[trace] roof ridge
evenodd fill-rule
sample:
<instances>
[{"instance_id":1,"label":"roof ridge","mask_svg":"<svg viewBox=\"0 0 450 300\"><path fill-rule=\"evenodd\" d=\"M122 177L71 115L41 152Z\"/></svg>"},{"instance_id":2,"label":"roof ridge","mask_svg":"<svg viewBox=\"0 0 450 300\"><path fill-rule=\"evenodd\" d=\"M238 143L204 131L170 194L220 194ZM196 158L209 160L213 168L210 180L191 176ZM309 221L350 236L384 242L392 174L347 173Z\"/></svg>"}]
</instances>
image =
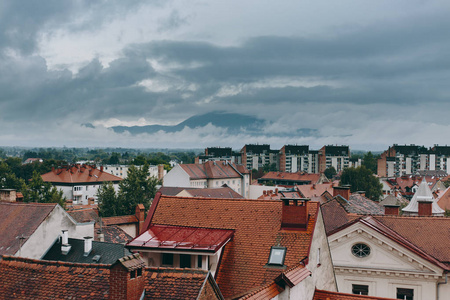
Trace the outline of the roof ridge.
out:
<instances>
[{"instance_id":1,"label":"roof ridge","mask_svg":"<svg viewBox=\"0 0 450 300\"><path fill-rule=\"evenodd\" d=\"M209 271L201 269L189 268L166 267L157 267L149 266L144 268L148 271L159 273L168 272L170 272L169 271L173 273L187 273L203 275L207 275Z\"/></svg>"},{"instance_id":2,"label":"roof ridge","mask_svg":"<svg viewBox=\"0 0 450 300\"><path fill-rule=\"evenodd\" d=\"M71 267L96 268L103 268L107 269L112 265L108 264L104 264L82 263L77 263L61 261L55 261L41 260L29 258L12 256L8 255L5 255L1 256L0 264L4 261L11 261L22 262L32 264L46 265L63 266Z\"/></svg>"},{"instance_id":3,"label":"roof ridge","mask_svg":"<svg viewBox=\"0 0 450 300\"><path fill-rule=\"evenodd\" d=\"M188 200L200 200L215 201L215 200L223 202L224 201L240 201L259 202L269 202L267 201L275 202L279 202L282 200L269 199L271 200L258 199L238 198L215 198L195 197L183 197L177 196L161 195L162 198L174 198Z\"/></svg>"}]
</instances>

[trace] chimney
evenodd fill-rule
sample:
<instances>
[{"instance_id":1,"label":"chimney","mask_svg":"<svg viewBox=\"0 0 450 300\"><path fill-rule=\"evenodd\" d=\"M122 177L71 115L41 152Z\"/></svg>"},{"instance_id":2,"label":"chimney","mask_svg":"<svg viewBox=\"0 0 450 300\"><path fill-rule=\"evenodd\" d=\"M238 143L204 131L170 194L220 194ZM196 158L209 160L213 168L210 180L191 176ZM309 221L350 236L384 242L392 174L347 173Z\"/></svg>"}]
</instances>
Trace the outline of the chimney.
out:
<instances>
[{"instance_id":1,"label":"chimney","mask_svg":"<svg viewBox=\"0 0 450 300\"><path fill-rule=\"evenodd\" d=\"M139 254L134 254L120 259L110 267L109 288L109 299L114 300L137 300L143 298L145 283L145 264Z\"/></svg>"},{"instance_id":2,"label":"chimney","mask_svg":"<svg viewBox=\"0 0 450 300\"><path fill-rule=\"evenodd\" d=\"M278 194L278 188L275 189L275 194Z\"/></svg>"},{"instance_id":3,"label":"chimney","mask_svg":"<svg viewBox=\"0 0 450 300\"><path fill-rule=\"evenodd\" d=\"M102 233L98 233L97 237L98 239L99 240L97 241L104 242L104 234Z\"/></svg>"},{"instance_id":4,"label":"chimney","mask_svg":"<svg viewBox=\"0 0 450 300\"><path fill-rule=\"evenodd\" d=\"M430 201L418 201L418 215L421 216L432 216L432 202Z\"/></svg>"},{"instance_id":5,"label":"chimney","mask_svg":"<svg viewBox=\"0 0 450 300\"><path fill-rule=\"evenodd\" d=\"M89 236L85 237L84 238L84 252L83 256L87 257L90 253L92 250L92 240L93 238Z\"/></svg>"},{"instance_id":6,"label":"chimney","mask_svg":"<svg viewBox=\"0 0 450 300\"><path fill-rule=\"evenodd\" d=\"M100 172L103 172L103 166L104 165L100 166Z\"/></svg>"},{"instance_id":7,"label":"chimney","mask_svg":"<svg viewBox=\"0 0 450 300\"><path fill-rule=\"evenodd\" d=\"M267 193L267 191L265 190L263 190L263 195L266 195Z\"/></svg>"},{"instance_id":8,"label":"chimney","mask_svg":"<svg viewBox=\"0 0 450 300\"><path fill-rule=\"evenodd\" d=\"M316 183L312 184L312 189L316 189L316 184L314 184Z\"/></svg>"},{"instance_id":9,"label":"chimney","mask_svg":"<svg viewBox=\"0 0 450 300\"><path fill-rule=\"evenodd\" d=\"M91 198L88 198L88 204L90 205L94 205L95 203L95 199L93 197L89 197Z\"/></svg>"},{"instance_id":10,"label":"chimney","mask_svg":"<svg viewBox=\"0 0 450 300\"><path fill-rule=\"evenodd\" d=\"M306 230L309 219L308 211L307 206L307 202L310 199L283 199L282 216L282 221L281 228L284 229L302 230Z\"/></svg>"},{"instance_id":11,"label":"chimney","mask_svg":"<svg viewBox=\"0 0 450 300\"><path fill-rule=\"evenodd\" d=\"M136 206L135 215L138 220L138 225L136 229L137 231L137 236L140 234L144 224L145 220L145 208L143 204L139 204Z\"/></svg>"},{"instance_id":12,"label":"chimney","mask_svg":"<svg viewBox=\"0 0 450 300\"><path fill-rule=\"evenodd\" d=\"M55 168L53 166L51 169L52 172L55 172Z\"/></svg>"},{"instance_id":13,"label":"chimney","mask_svg":"<svg viewBox=\"0 0 450 300\"><path fill-rule=\"evenodd\" d=\"M163 179L164 175L164 166L163 164L159 164L158 167L158 179L161 180Z\"/></svg>"},{"instance_id":14,"label":"chimney","mask_svg":"<svg viewBox=\"0 0 450 300\"><path fill-rule=\"evenodd\" d=\"M350 196L350 187L348 186L333 186L333 197L335 197L338 195L342 196L344 199L349 200Z\"/></svg>"},{"instance_id":15,"label":"chimney","mask_svg":"<svg viewBox=\"0 0 450 300\"><path fill-rule=\"evenodd\" d=\"M385 211L385 215L389 215L398 216L399 214L399 205L384 205Z\"/></svg>"},{"instance_id":16,"label":"chimney","mask_svg":"<svg viewBox=\"0 0 450 300\"><path fill-rule=\"evenodd\" d=\"M394 195L397 199L398 195L398 189L395 189L394 191Z\"/></svg>"},{"instance_id":17,"label":"chimney","mask_svg":"<svg viewBox=\"0 0 450 300\"><path fill-rule=\"evenodd\" d=\"M67 255L69 252L71 248L71 246L68 242L68 230L62 230L61 241L61 251L63 255Z\"/></svg>"},{"instance_id":18,"label":"chimney","mask_svg":"<svg viewBox=\"0 0 450 300\"><path fill-rule=\"evenodd\" d=\"M89 176L92 176L92 169L89 169Z\"/></svg>"}]
</instances>

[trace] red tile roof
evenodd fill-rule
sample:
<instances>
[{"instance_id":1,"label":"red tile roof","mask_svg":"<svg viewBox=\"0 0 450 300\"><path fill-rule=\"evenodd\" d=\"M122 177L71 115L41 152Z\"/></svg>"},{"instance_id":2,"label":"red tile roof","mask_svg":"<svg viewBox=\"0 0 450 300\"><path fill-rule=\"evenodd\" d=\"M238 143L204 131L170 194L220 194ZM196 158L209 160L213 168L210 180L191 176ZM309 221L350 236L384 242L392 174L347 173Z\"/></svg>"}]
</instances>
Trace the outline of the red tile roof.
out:
<instances>
[{"instance_id":1,"label":"red tile roof","mask_svg":"<svg viewBox=\"0 0 450 300\"><path fill-rule=\"evenodd\" d=\"M2 283L0 286L0 297L7 295L11 298L18 299L67 299L71 297L78 299L84 298L89 299L108 299L109 287L109 273L108 265L90 264L82 264L35 260L16 257L4 256L0 263L0 276Z\"/></svg>"},{"instance_id":2,"label":"red tile roof","mask_svg":"<svg viewBox=\"0 0 450 300\"><path fill-rule=\"evenodd\" d=\"M450 210L450 188L447 188L439 198L437 202L437 203L439 206L441 208L445 210Z\"/></svg>"},{"instance_id":3,"label":"red tile roof","mask_svg":"<svg viewBox=\"0 0 450 300\"><path fill-rule=\"evenodd\" d=\"M189 189L185 189L191 196L196 197L220 198L243 198L243 196L234 191L232 188L228 187L222 187L218 188L211 188Z\"/></svg>"},{"instance_id":4,"label":"red tile roof","mask_svg":"<svg viewBox=\"0 0 450 300\"><path fill-rule=\"evenodd\" d=\"M189 175L191 179L203 179L212 178L216 179L223 178L239 178L243 176L240 174L246 174L250 172L242 167L237 166L233 163L223 161L217 162L209 161L202 164L180 164L179 166Z\"/></svg>"},{"instance_id":5,"label":"red tile roof","mask_svg":"<svg viewBox=\"0 0 450 300\"><path fill-rule=\"evenodd\" d=\"M321 209L327 234L328 235L332 234L336 230L341 227L360 217L355 214L349 214L345 209L341 203L334 198L329 201L321 205Z\"/></svg>"},{"instance_id":6,"label":"red tile roof","mask_svg":"<svg viewBox=\"0 0 450 300\"><path fill-rule=\"evenodd\" d=\"M263 286L240 298L238 299L247 300L262 300L271 299L278 295L282 292L284 291L284 289L276 283L274 282L273 282L265 286Z\"/></svg>"},{"instance_id":7,"label":"red tile roof","mask_svg":"<svg viewBox=\"0 0 450 300\"><path fill-rule=\"evenodd\" d=\"M104 235L104 241L106 242L113 243L124 244L132 240L132 237L124 231L119 227L115 225L111 225L113 226L106 226L102 227L102 232Z\"/></svg>"},{"instance_id":8,"label":"red tile roof","mask_svg":"<svg viewBox=\"0 0 450 300\"><path fill-rule=\"evenodd\" d=\"M45 174L41 175L43 180L46 182L72 184L93 183L114 182L118 182L122 180L122 178L113 175L106 172L101 171L92 166L84 165L75 165L70 167L55 169Z\"/></svg>"},{"instance_id":9,"label":"red tile roof","mask_svg":"<svg viewBox=\"0 0 450 300\"><path fill-rule=\"evenodd\" d=\"M175 196L181 192L182 191L186 189L187 188L181 187L167 187L163 186L157 191L161 192L161 194L169 196Z\"/></svg>"},{"instance_id":10,"label":"red tile roof","mask_svg":"<svg viewBox=\"0 0 450 300\"><path fill-rule=\"evenodd\" d=\"M291 267L309 256L309 249L319 207L318 203L312 202L307 203L308 212L310 216L306 230L280 230L283 201L271 200L227 199L214 199L161 196L159 199L155 198L145 223L148 227L150 220L152 224L199 227L235 230L234 237L224 248L220 265L216 274L216 280L224 296L228 298L232 296L242 295L255 287L266 285L274 280L282 270L265 267L269 256L271 246L278 245L287 247L285 265Z\"/></svg>"},{"instance_id":11,"label":"red tile roof","mask_svg":"<svg viewBox=\"0 0 450 300\"><path fill-rule=\"evenodd\" d=\"M325 291L316 289L315 292L313 300L393 300L392 298L388 298L372 296L357 295L344 293L336 292Z\"/></svg>"},{"instance_id":12,"label":"red tile roof","mask_svg":"<svg viewBox=\"0 0 450 300\"><path fill-rule=\"evenodd\" d=\"M397 236L392 234L384 228L372 222L376 226L386 234L395 239L403 238L408 242L421 251L430 256L439 262L445 265L444 269L450 270L450 218L438 217L410 217L388 216L373 216L371 218L386 226L389 229L399 235ZM426 256L421 255L426 259L434 263L437 263Z\"/></svg>"},{"instance_id":13,"label":"red tile roof","mask_svg":"<svg viewBox=\"0 0 450 300\"><path fill-rule=\"evenodd\" d=\"M274 180L295 181L304 181L312 183L310 184L316 183L318 182L320 178L320 174L313 174L305 173L297 172L299 173L279 172L268 172L268 173L264 175L261 179L270 180Z\"/></svg>"},{"instance_id":14,"label":"red tile roof","mask_svg":"<svg viewBox=\"0 0 450 300\"><path fill-rule=\"evenodd\" d=\"M122 216L106 217L102 218L102 222L104 226L118 225L125 224L131 224L138 223L139 221L136 216L137 215L124 215L126 216Z\"/></svg>"},{"instance_id":15,"label":"red tile roof","mask_svg":"<svg viewBox=\"0 0 450 300\"><path fill-rule=\"evenodd\" d=\"M14 255L19 249L20 243L24 244L27 240L35 231L47 217L57 204L52 203L47 204L37 203L16 203L0 202L0 255ZM23 236L24 240L20 241L17 237Z\"/></svg>"},{"instance_id":16,"label":"red tile roof","mask_svg":"<svg viewBox=\"0 0 450 300\"><path fill-rule=\"evenodd\" d=\"M208 272L203 270L193 269L165 268L147 268L148 273L145 284L146 292L145 299L198 299L204 284L208 276L210 276Z\"/></svg>"},{"instance_id":17,"label":"red tile roof","mask_svg":"<svg viewBox=\"0 0 450 300\"><path fill-rule=\"evenodd\" d=\"M328 183L316 184L300 185L296 186L296 187L304 199L305 198L310 198L320 196L325 192L328 191L332 196L333 192L333 183Z\"/></svg>"},{"instance_id":18,"label":"red tile roof","mask_svg":"<svg viewBox=\"0 0 450 300\"><path fill-rule=\"evenodd\" d=\"M95 208L82 209L76 210L68 210L67 213L74 219L78 222L80 223L91 222L93 221L98 222L100 218L98 214L98 210L96 206Z\"/></svg>"},{"instance_id":19,"label":"red tile roof","mask_svg":"<svg viewBox=\"0 0 450 300\"><path fill-rule=\"evenodd\" d=\"M138 247L140 248L153 249L157 248L162 249L192 250L201 251L216 252L227 242L232 238L234 231L230 230L205 228L199 228L178 226L156 225L152 225L147 230L127 244L128 248Z\"/></svg>"}]
</instances>

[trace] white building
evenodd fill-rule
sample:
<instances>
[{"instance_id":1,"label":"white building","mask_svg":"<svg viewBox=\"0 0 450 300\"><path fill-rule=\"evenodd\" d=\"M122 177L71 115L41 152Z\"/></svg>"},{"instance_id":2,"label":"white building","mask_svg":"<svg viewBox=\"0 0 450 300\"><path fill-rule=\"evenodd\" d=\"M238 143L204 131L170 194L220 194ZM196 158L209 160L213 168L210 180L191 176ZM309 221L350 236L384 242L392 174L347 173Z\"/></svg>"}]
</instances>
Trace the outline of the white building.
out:
<instances>
[{"instance_id":1,"label":"white building","mask_svg":"<svg viewBox=\"0 0 450 300\"><path fill-rule=\"evenodd\" d=\"M81 204L85 205L90 204L88 199L94 199L95 202L97 198L97 191L101 185L107 182L111 182L113 185L116 191L118 191L118 185L122 178L116 176L103 171L103 166L98 169L94 166L84 165L75 165L71 166L54 169L50 172L42 175L43 182L50 182L57 188L62 191L65 198L73 201L73 204Z\"/></svg>"},{"instance_id":2,"label":"white building","mask_svg":"<svg viewBox=\"0 0 450 300\"><path fill-rule=\"evenodd\" d=\"M250 181L250 172L242 165L236 165L227 161L209 161L202 164L180 164L176 166L164 176L163 182L163 186L170 187L181 187L204 188L215 188L223 186L225 184L244 197L248 197Z\"/></svg>"},{"instance_id":3,"label":"white building","mask_svg":"<svg viewBox=\"0 0 450 300\"><path fill-rule=\"evenodd\" d=\"M123 179L127 178L128 172L130 165L104 165L103 168L104 172L106 172ZM168 171L164 170L164 165L160 165L156 166L149 166L149 177L155 177L159 179L162 179L167 172ZM141 166L135 166L137 169L141 168Z\"/></svg>"}]
</instances>

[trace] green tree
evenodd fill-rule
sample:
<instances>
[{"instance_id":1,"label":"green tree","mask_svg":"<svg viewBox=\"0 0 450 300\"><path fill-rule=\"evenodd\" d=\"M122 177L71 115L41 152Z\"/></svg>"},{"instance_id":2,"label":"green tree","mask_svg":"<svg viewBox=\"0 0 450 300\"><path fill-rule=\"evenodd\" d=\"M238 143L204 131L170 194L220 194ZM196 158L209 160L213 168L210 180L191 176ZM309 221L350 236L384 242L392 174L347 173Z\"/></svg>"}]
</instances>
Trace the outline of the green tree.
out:
<instances>
[{"instance_id":1,"label":"green tree","mask_svg":"<svg viewBox=\"0 0 450 300\"><path fill-rule=\"evenodd\" d=\"M133 158L132 164L135 165L139 166L144 165L148 162L147 161L145 157L146 156L140 155L138 156L134 159Z\"/></svg>"},{"instance_id":2,"label":"green tree","mask_svg":"<svg viewBox=\"0 0 450 300\"><path fill-rule=\"evenodd\" d=\"M332 179L337 173L336 169L332 166L330 167L326 169L325 168L324 174L328 179Z\"/></svg>"},{"instance_id":3,"label":"green tree","mask_svg":"<svg viewBox=\"0 0 450 300\"><path fill-rule=\"evenodd\" d=\"M0 188L15 189L19 191L21 191L25 185L25 181L22 179L17 177L6 162L0 162Z\"/></svg>"},{"instance_id":4,"label":"green tree","mask_svg":"<svg viewBox=\"0 0 450 300\"><path fill-rule=\"evenodd\" d=\"M50 183L48 182L44 182L40 174L36 171L34 171L32 178L27 186L24 186L22 190L25 202L51 203L57 203L64 207L65 207L65 199L63 195L63 192L59 190Z\"/></svg>"},{"instance_id":5,"label":"green tree","mask_svg":"<svg viewBox=\"0 0 450 300\"><path fill-rule=\"evenodd\" d=\"M343 170L341 177L340 185L350 185L351 192L361 191L365 191L367 197L375 201L379 201L379 200L382 195L382 185L377 177L374 176L371 170L368 169L364 166L354 168L347 168Z\"/></svg>"},{"instance_id":6,"label":"green tree","mask_svg":"<svg viewBox=\"0 0 450 300\"><path fill-rule=\"evenodd\" d=\"M118 216L119 205L118 198L112 183L108 182L99 187L97 192L98 202L98 207L100 216L104 217L113 216Z\"/></svg>"},{"instance_id":7,"label":"green tree","mask_svg":"<svg viewBox=\"0 0 450 300\"><path fill-rule=\"evenodd\" d=\"M362 165L366 167L368 169L372 171L372 173L376 174L377 172L377 160L375 156L369 151L364 155Z\"/></svg>"}]
</instances>

